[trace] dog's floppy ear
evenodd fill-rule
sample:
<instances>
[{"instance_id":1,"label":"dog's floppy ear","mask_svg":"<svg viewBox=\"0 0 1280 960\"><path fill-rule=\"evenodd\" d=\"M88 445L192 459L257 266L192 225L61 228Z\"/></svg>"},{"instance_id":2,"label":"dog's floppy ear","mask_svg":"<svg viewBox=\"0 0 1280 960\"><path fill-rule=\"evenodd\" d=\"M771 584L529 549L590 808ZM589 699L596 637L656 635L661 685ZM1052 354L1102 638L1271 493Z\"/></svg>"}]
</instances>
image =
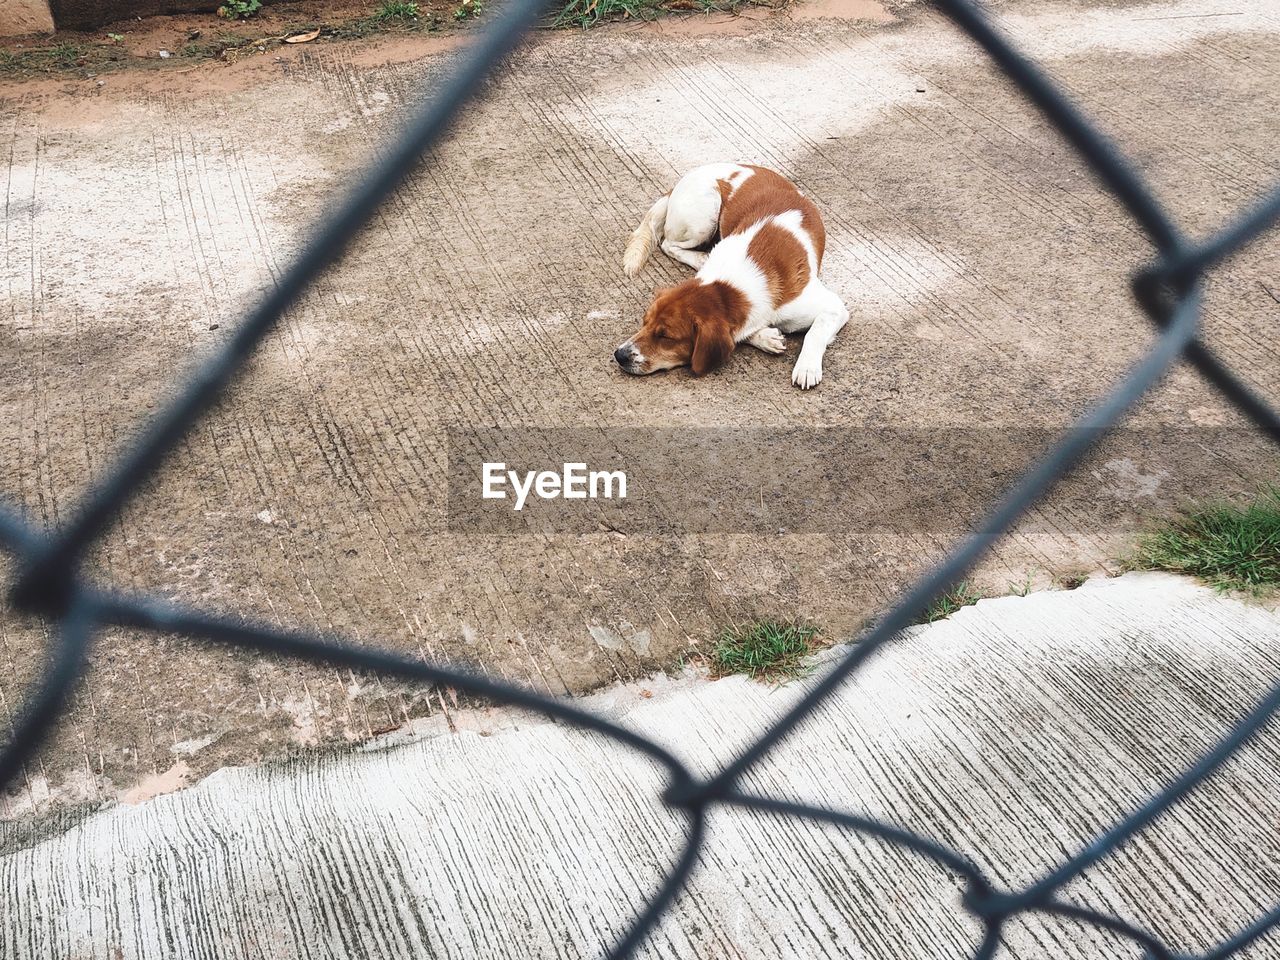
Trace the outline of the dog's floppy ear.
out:
<instances>
[{"instance_id":1,"label":"dog's floppy ear","mask_svg":"<svg viewBox=\"0 0 1280 960\"><path fill-rule=\"evenodd\" d=\"M721 316L713 316L699 319L695 324L694 337L694 347L691 363L692 372L696 376L701 376L722 365L733 351L735 344L728 322Z\"/></svg>"}]
</instances>

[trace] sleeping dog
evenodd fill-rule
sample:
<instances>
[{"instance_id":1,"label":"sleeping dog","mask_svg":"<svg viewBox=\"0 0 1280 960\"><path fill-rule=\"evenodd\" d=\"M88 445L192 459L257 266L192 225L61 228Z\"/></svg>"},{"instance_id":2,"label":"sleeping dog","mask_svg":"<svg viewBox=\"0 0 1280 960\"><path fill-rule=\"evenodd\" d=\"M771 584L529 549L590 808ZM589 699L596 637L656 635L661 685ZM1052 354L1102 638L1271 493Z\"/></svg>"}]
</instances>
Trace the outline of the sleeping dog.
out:
<instances>
[{"instance_id":1,"label":"sleeping dog","mask_svg":"<svg viewBox=\"0 0 1280 960\"><path fill-rule=\"evenodd\" d=\"M818 279L826 236L818 209L787 178L765 168L729 163L703 165L687 173L666 196L656 200L632 235L624 252L623 267L627 276L636 276L656 245L674 259L696 269L696 276L674 287L658 291L638 333L618 347L614 355L624 372L641 375L688 364L695 375L703 375L724 363L739 342L777 355L785 350L784 334L808 330L792 374L792 383L804 390L817 385L822 379L822 359L827 346L849 317L841 299ZM700 250L715 239L708 253Z\"/></svg>"}]
</instances>

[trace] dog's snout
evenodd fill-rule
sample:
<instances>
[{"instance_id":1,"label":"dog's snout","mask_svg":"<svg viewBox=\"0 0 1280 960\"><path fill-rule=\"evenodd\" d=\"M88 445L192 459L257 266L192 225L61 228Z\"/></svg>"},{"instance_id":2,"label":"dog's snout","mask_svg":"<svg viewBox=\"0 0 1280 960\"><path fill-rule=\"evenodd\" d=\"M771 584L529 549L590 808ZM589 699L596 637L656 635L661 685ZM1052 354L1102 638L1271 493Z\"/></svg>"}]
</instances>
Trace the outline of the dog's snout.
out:
<instances>
[{"instance_id":1,"label":"dog's snout","mask_svg":"<svg viewBox=\"0 0 1280 960\"><path fill-rule=\"evenodd\" d=\"M616 361L620 365L625 366L630 362L631 356L631 351L628 346L624 345L619 347L615 350L613 355Z\"/></svg>"}]
</instances>

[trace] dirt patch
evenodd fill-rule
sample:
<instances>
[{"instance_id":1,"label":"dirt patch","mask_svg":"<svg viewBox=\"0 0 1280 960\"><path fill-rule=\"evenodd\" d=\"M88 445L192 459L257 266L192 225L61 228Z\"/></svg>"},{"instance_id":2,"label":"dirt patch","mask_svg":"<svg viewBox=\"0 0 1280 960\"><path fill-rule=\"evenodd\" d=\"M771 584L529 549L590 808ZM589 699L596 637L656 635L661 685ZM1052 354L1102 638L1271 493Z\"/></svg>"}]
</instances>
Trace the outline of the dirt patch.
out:
<instances>
[{"instance_id":1,"label":"dirt patch","mask_svg":"<svg viewBox=\"0 0 1280 960\"><path fill-rule=\"evenodd\" d=\"M605 27L629 35L649 35L679 37L744 36L750 33L754 24L779 15L781 11L759 6L743 8L735 12L713 12L702 14L677 14L649 20L636 20L625 23L610 24Z\"/></svg>"},{"instance_id":2,"label":"dirt patch","mask_svg":"<svg viewBox=\"0 0 1280 960\"><path fill-rule=\"evenodd\" d=\"M454 16L459 6L451 0L419 4L419 17L378 19L369 0L288 0L266 7L250 20L226 20L207 13L166 14L111 23L92 33L64 29L52 37L31 37L0 44L0 87L10 96L53 97L47 108L67 122L93 122L103 111L99 95L116 92L115 75L127 71L126 95L152 94L183 98L247 88L287 74L311 57L341 57L352 69L388 66L437 56L461 48L480 20ZM689 13L677 3L668 8L656 7L641 19L615 18L598 26L623 36L742 37L768 22L789 19L843 19L881 23L895 19L880 0L817 0L813 3L743 4L730 0L729 9ZM306 43L287 42L302 36Z\"/></svg>"},{"instance_id":3,"label":"dirt patch","mask_svg":"<svg viewBox=\"0 0 1280 960\"><path fill-rule=\"evenodd\" d=\"M374 39L395 45L397 40L423 40L422 46L401 46L406 55L429 55L462 42L467 30L483 22L483 3L476 0L421 0L415 4L416 15L389 15L373 0L286 0L266 6L246 20L217 17L208 3L192 3L190 12L174 12L171 6L158 5L151 15L114 20L91 29L73 26L84 20L73 18L54 35L12 39L0 44L0 81L46 77L91 80L122 69L183 72L204 61L238 62L268 54L273 62L288 62L300 55L286 39L315 36L306 43L321 46ZM744 0L708 0L694 13L687 0L656 0L631 15L628 9L598 21L639 31L681 36L744 35L752 23L780 12L804 18L823 17L885 21L892 18L878 0L820 0L811 11L797 3ZM545 27L556 21L550 14Z\"/></svg>"},{"instance_id":4,"label":"dirt patch","mask_svg":"<svg viewBox=\"0 0 1280 960\"><path fill-rule=\"evenodd\" d=\"M124 69L136 72L184 73L205 62L236 63L268 57L271 63L288 63L302 54L304 48L367 40L420 40L419 52L428 55L461 42L471 21L456 19L457 6L444 1L418 3L418 16L380 17L376 4L338 0L299 0L265 7L260 14L246 20L227 20L208 13L163 15L108 24L91 34L64 29L51 38L26 38L0 47L0 79L55 77L66 80L93 80Z\"/></svg>"},{"instance_id":5,"label":"dirt patch","mask_svg":"<svg viewBox=\"0 0 1280 960\"><path fill-rule=\"evenodd\" d=\"M825 19L858 20L876 23L886 23L894 20L894 16L881 0L807 0L793 4L790 9L791 16L798 20Z\"/></svg>"},{"instance_id":6,"label":"dirt patch","mask_svg":"<svg viewBox=\"0 0 1280 960\"><path fill-rule=\"evenodd\" d=\"M115 18L93 15L91 25L87 16L78 25L59 17L58 22L69 35L102 35L116 33L154 43L175 43L194 30L202 30L211 25L234 36L254 37L279 31L294 25L310 23L338 25L355 23L375 15L381 6L378 0L270 0L251 16L242 19L216 16L221 0L192 0L176 3L156 2L154 10ZM420 20L429 21L433 16L443 20L451 17L458 4L441 0L415 0ZM393 28L403 21L413 19L392 17L384 21L385 26ZM80 4L100 13L105 9L101 3ZM79 0L62 0L66 3Z\"/></svg>"},{"instance_id":7,"label":"dirt patch","mask_svg":"<svg viewBox=\"0 0 1280 960\"><path fill-rule=\"evenodd\" d=\"M120 795L121 802L127 804L139 804L167 793L171 793L189 784L190 768L181 760L162 772L148 775L140 782Z\"/></svg>"}]
</instances>

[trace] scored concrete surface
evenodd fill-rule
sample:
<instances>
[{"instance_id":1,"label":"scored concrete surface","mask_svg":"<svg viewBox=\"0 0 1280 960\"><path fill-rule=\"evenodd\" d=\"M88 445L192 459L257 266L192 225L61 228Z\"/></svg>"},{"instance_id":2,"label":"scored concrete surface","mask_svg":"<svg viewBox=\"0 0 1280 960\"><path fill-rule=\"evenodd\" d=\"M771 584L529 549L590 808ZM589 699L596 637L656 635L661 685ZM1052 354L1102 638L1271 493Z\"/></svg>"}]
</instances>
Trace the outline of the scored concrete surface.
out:
<instances>
[{"instance_id":1,"label":"scored concrete surface","mask_svg":"<svg viewBox=\"0 0 1280 960\"><path fill-rule=\"evenodd\" d=\"M476 667L553 693L579 692L669 665L725 623L760 616L808 617L833 638L846 637L953 542L962 524L1150 341L1127 295L1127 273L1150 253L1126 219L988 62L934 11L843 4L861 18L715 19L538 35L497 76L451 137L379 215L348 256L292 309L233 390L112 528L89 567L107 582ZM268 285L457 50L450 37L284 50L240 63L6 84L3 89L5 212L0 315L0 490L38 523L55 527L196 359L225 338L241 307ZM483 537L448 525L446 430L484 427L577 427L609 439L618 427L900 428L937 441L931 466L886 443L824 531L630 529ZM1206 234L1280 176L1280 0L1073 3L1012 0L991 12L1130 152L1189 231ZM100 636L65 723L0 809L9 818L193 780L215 769L310 745L359 740L454 705L449 693L112 630ZM797 345L782 359L742 350L715 376L626 379L609 354L634 328L652 290L685 274L660 257L634 282L621 277L618 252L640 213L689 165L723 157L763 163L790 175L820 204L829 230L826 280L848 300L854 319L833 345L820 389L800 394L788 380ZM1194 497L1243 495L1276 474L1276 455L1191 374L1180 370L1131 421L1158 432L1122 438L1082 469L990 556L978 579L986 591L1112 565L1140 523ZM1269 236L1208 282L1208 337L1259 391L1280 397L1276 351L1280 242ZM12 711L38 673L47 630L0 613L0 712ZM1000 434L971 443L978 454L952 463L953 438L975 428ZM926 516L894 529L901 498L923 502Z\"/></svg>"},{"instance_id":2,"label":"scored concrete surface","mask_svg":"<svg viewBox=\"0 0 1280 960\"><path fill-rule=\"evenodd\" d=\"M683 820L658 803L663 771L612 740L535 718L488 711L458 716L464 728L308 759L217 772L195 787L146 802L5 834L0 842L0 892L6 905L0 951L7 958L274 958L591 958L617 937L675 856ZM1026 885L1183 770L1251 708L1280 675L1280 616L1163 573L1089 581L1079 590L989 600L894 640L743 783L746 790L867 814L934 839L972 859L1002 887ZM960 958L972 956L977 925L960 910L958 877L904 850L792 819L715 811L705 853L692 882L641 955L654 958ZM1133 921L1161 936L1179 955L1200 954L1280 902L1280 740L1272 723L1202 788L1063 892L1063 899ZM587 697L587 704L661 743L704 775L720 767L795 701L805 683L776 689L740 678L717 680L654 678ZM1011 922L1005 938L1013 959L1138 957L1131 946L1086 924L1031 918ZM1271 936L1240 957L1280 957L1280 938Z\"/></svg>"}]
</instances>

